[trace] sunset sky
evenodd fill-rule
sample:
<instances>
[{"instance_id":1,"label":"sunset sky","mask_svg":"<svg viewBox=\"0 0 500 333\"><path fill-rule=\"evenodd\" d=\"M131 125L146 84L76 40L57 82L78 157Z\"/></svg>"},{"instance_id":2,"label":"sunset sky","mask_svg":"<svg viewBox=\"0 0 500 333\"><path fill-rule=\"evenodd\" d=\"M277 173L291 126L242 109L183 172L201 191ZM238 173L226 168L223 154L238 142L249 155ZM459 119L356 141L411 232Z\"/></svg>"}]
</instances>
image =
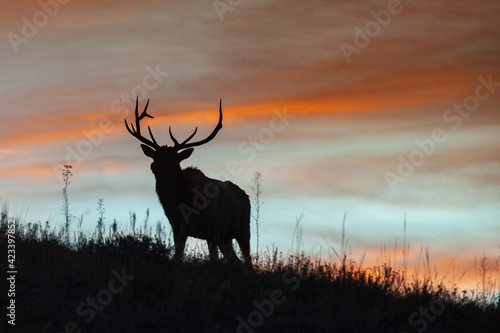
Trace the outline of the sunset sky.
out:
<instances>
[{"instance_id":1,"label":"sunset sky","mask_svg":"<svg viewBox=\"0 0 500 333\"><path fill-rule=\"evenodd\" d=\"M208 135L216 124L219 99L223 101L224 127L213 141L197 149L182 166L196 165L209 176L230 179L251 195L253 172L262 171L264 187L260 237L261 249L275 245L286 252L290 249L296 219L302 215L304 250L328 258L328 247L339 249L343 215L347 211L346 232L355 261L366 252L367 262L375 262L384 243L391 253L397 240L400 261L405 212L412 262L417 262L421 248L430 247L431 263L444 275L455 258L457 275L467 269L466 279L474 280L474 260L484 254L497 266L500 250L500 3L491 1L285 1L133 1L25 0L1 1L0 82L1 115L0 146L0 197L23 223L48 220L53 226L62 226L62 164L72 164L73 175L68 191L71 214L82 216L87 231L95 230L98 197L104 199L107 226L116 218L124 231L129 229L129 211L135 211L141 224L149 207L151 225L159 220L169 225L154 191L155 180L149 168L151 160L142 153L139 142L125 131L123 119L133 120L134 97L138 95L141 109L150 97L149 113L156 117L147 120L160 144L170 144L168 125L179 139L187 137L198 125L198 140Z\"/></svg>"}]
</instances>

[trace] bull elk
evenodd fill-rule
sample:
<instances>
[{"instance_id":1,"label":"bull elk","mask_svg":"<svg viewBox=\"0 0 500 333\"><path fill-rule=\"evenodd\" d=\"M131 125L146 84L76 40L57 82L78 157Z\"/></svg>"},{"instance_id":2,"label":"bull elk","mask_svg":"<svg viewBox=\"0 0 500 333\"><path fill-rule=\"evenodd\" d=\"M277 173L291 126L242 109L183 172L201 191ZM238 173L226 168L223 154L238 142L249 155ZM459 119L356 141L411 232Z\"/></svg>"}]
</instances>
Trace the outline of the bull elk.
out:
<instances>
[{"instance_id":1,"label":"bull elk","mask_svg":"<svg viewBox=\"0 0 500 333\"><path fill-rule=\"evenodd\" d=\"M198 128L186 139L180 143L174 136L169 126L169 134L174 146L160 146L155 139L149 125L148 129L151 140L142 136L140 124L141 120L146 117L153 118L147 111L149 99L143 111L139 116L137 98L135 110L135 126L131 123L130 128L125 118L125 124L128 132L142 143L141 147L145 155L153 159L151 168L156 180L156 190L159 200L172 227L175 246L174 258L178 260L182 259L186 241L188 236L206 240L208 245L210 260L215 262L218 258L217 247L228 262L235 262L239 261L232 245L232 239L236 239L239 245L247 267L252 268L252 263L250 253L250 203L248 195L236 185L229 181L222 181L205 176L203 172L195 167L189 167L181 169L180 162L186 159L192 154L194 147L206 144L214 138L222 127L222 100L219 104L219 119L215 128L209 136L202 140L194 142L189 142L195 135Z\"/></svg>"}]
</instances>

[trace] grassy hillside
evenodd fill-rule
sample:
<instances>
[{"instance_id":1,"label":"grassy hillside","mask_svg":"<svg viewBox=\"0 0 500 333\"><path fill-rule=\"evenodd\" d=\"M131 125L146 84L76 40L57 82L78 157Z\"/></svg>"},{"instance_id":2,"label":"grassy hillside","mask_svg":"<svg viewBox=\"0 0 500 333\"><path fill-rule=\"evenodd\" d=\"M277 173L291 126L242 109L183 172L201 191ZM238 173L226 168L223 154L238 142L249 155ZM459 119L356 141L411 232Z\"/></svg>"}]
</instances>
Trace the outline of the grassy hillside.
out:
<instances>
[{"instance_id":1,"label":"grassy hillside","mask_svg":"<svg viewBox=\"0 0 500 333\"><path fill-rule=\"evenodd\" d=\"M386 266L362 268L347 259L341 264L326 264L301 255L286 257L277 252L264 254L258 261L254 272L247 272L241 266L230 267L225 263L211 264L201 254L189 253L181 264L172 260L173 248L161 231L155 236L141 234L125 235L116 231L107 237L75 235L69 244L61 231L52 230L48 225L34 224L22 227L16 224L15 243L16 254L15 265L17 272L15 286L16 322L15 331L8 323L4 312L2 322L10 331L25 332L288 332L500 332L500 311L497 294L492 296L497 301L485 303L482 295L434 285L432 281L405 280L403 273ZM0 226L3 235L0 239L2 251L7 249L8 218L4 212ZM9 284L1 284L2 308L6 309ZM7 261L3 259L0 263L1 272L8 272Z\"/></svg>"}]
</instances>

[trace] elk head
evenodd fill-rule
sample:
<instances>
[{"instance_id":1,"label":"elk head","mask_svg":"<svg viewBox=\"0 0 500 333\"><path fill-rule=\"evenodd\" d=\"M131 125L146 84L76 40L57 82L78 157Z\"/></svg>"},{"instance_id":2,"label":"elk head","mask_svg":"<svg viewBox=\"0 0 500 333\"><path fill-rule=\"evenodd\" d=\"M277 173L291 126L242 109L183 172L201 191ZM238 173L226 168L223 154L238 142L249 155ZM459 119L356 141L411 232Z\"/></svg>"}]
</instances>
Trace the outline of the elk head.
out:
<instances>
[{"instance_id":1,"label":"elk head","mask_svg":"<svg viewBox=\"0 0 500 333\"><path fill-rule=\"evenodd\" d=\"M198 128L196 127L193 133L186 139L180 143L173 135L169 125L169 135L174 144L173 146L164 145L160 146L155 139L149 125L148 130L151 140L143 137L141 133L140 122L144 117L155 118L147 113L147 109L149 104L149 98L142 113L139 116L138 109L138 99L137 97L135 111L135 127L131 122L130 127L124 118L126 127L129 133L143 143L141 147L145 155L153 159L153 163L151 165L151 169L155 176L159 177L181 171L180 164L181 161L188 158L192 153L194 149L193 147L200 146L212 140L217 134L222 127L222 116L221 99L219 106L219 120L215 128L209 136L202 140L194 142L188 142L193 138L196 133Z\"/></svg>"}]
</instances>

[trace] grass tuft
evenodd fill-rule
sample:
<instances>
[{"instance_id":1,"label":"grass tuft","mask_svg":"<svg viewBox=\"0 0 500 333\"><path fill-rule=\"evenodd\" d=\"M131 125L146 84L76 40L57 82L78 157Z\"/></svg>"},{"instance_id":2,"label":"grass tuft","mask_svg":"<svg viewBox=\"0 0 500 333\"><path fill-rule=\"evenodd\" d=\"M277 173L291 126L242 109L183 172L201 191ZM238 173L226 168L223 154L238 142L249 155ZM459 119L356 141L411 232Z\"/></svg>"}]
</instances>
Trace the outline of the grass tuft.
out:
<instances>
[{"instance_id":1,"label":"grass tuft","mask_svg":"<svg viewBox=\"0 0 500 333\"><path fill-rule=\"evenodd\" d=\"M67 243L65 229L57 230L42 222L16 225L16 266L19 272L16 281L16 328L18 332L65 332L67 325L85 332L281 332L497 332L500 325L499 295L487 288L488 279L483 280L484 289L479 293L452 288L436 282L428 270L423 278L409 276L385 263L366 268L361 264L347 258L344 247L340 252L339 262L326 262L300 254L285 255L276 248L263 250L253 272L247 272L239 266L230 267L227 263L210 263L206 255L192 251L187 253L183 262L173 261L173 239L159 223L154 236L146 221L143 228L135 229L136 216L131 213L132 234L128 234L118 231L116 221L110 226L108 235L101 231L89 236L76 231L71 242ZM115 275L122 272L134 278L120 289ZM0 230L4 231L9 219L6 204L0 214ZM486 275L489 268L487 260L481 259L480 264ZM1 271L8 271L4 259L0 264ZM5 238L0 238L1 248L6 248ZM2 286L2 296L8 292ZM117 293L110 293L112 286ZM488 291L488 302L484 297Z\"/></svg>"}]
</instances>

